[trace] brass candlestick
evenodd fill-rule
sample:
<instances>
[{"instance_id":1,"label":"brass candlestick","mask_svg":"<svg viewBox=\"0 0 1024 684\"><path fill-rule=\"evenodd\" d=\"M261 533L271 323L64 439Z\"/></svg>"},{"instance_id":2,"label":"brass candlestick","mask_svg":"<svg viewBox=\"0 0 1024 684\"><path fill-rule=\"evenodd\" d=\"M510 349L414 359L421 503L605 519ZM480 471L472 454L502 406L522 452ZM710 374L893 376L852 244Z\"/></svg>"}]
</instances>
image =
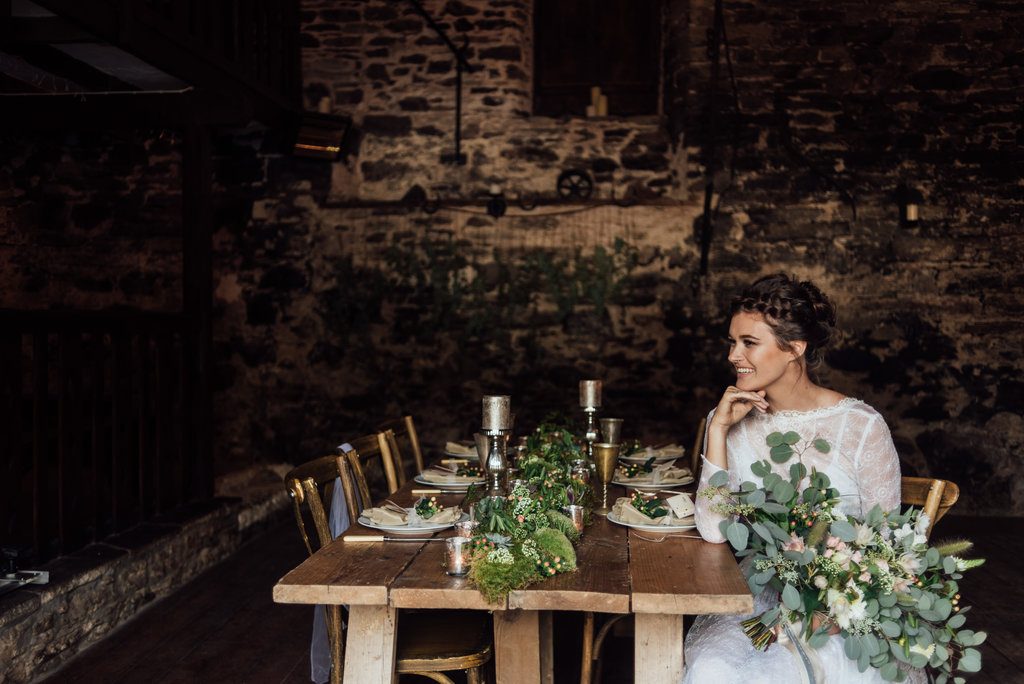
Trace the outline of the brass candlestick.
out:
<instances>
[{"instance_id":1,"label":"brass candlestick","mask_svg":"<svg viewBox=\"0 0 1024 684\"><path fill-rule=\"evenodd\" d=\"M593 456L596 467L596 475L602 486L602 500L601 507L593 512L600 515L606 515L609 511L607 503L607 495L608 485L613 479L619 455L620 445L616 444L599 443L593 445Z\"/></svg>"}]
</instances>

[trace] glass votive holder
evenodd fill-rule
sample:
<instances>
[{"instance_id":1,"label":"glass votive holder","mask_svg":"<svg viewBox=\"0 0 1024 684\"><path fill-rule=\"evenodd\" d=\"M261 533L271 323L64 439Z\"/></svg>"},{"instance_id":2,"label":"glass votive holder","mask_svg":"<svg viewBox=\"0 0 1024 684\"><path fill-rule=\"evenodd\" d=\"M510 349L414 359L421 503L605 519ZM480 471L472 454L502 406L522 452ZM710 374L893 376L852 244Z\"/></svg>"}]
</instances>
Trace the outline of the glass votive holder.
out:
<instances>
[{"instance_id":1,"label":"glass votive holder","mask_svg":"<svg viewBox=\"0 0 1024 684\"><path fill-rule=\"evenodd\" d=\"M570 518L576 530L582 533L585 523L585 507L578 505L569 505L563 508L564 513Z\"/></svg>"},{"instance_id":2,"label":"glass votive holder","mask_svg":"<svg viewBox=\"0 0 1024 684\"><path fill-rule=\"evenodd\" d=\"M464 537L456 536L445 539L445 565L447 574L453 576L464 576L468 571L469 562L468 564L469 539Z\"/></svg>"},{"instance_id":3,"label":"glass votive holder","mask_svg":"<svg viewBox=\"0 0 1024 684\"><path fill-rule=\"evenodd\" d=\"M571 476L584 484L589 484L591 477L591 471L589 462L585 459L576 459L571 462Z\"/></svg>"},{"instance_id":4,"label":"glass votive holder","mask_svg":"<svg viewBox=\"0 0 1024 684\"><path fill-rule=\"evenodd\" d=\"M471 539L476 533L476 531L479 526L479 522L471 519L455 523L454 527L457 537Z\"/></svg>"}]
</instances>

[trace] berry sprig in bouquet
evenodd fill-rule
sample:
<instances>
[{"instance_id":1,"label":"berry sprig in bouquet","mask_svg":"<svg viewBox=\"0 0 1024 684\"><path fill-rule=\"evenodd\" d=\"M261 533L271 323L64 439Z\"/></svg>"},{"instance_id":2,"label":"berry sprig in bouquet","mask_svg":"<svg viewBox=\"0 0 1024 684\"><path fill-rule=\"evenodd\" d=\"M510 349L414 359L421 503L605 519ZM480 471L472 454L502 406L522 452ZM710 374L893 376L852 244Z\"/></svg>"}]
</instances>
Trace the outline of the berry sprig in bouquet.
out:
<instances>
[{"instance_id":1,"label":"berry sprig in bouquet","mask_svg":"<svg viewBox=\"0 0 1024 684\"><path fill-rule=\"evenodd\" d=\"M780 632L793 637L796 647L810 655L836 632L844 638L844 652L863 672L874 666L885 681L904 681L907 668L925 668L938 684L966 682L962 674L981 670L980 646L987 634L964 629L968 607L962 604L959 582L964 571L983 565L984 560L964 558L972 543L960 540L929 546L927 535L930 520L919 510L885 512L876 504L862 520L842 513L838 508L839 494L825 473L807 470L798 457L810 447L827 454L829 443L817 438L798 451L799 434L773 433L767 437L771 461L783 465L795 454L799 459L789 467L789 479L775 472L767 459L750 466L761 483L743 482L736 492L728 490L728 472L717 472L701 495L713 500L715 510L731 517L721 522L721 530L740 557L750 558L743 565L750 588L756 595L768 588L780 594L780 604L741 623L755 647L764 651L779 639Z\"/></svg>"}]
</instances>

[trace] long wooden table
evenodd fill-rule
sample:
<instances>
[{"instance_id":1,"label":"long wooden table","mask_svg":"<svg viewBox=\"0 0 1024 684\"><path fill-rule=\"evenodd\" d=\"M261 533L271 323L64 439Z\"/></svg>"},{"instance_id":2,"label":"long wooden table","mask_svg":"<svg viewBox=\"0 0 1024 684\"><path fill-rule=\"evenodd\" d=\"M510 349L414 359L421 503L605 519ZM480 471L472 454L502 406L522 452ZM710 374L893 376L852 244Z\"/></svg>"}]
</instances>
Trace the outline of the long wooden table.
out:
<instances>
[{"instance_id":1,"label":"long wooden table","mask_svg":"<svg viewBox=\"0 0 1024 684\"><path fill-rule=\"evenodd\" d=\"M634 531L595 516L577 547L579 571L556 576L512 593L500 604L488 604L467 579L447 576L443 571L443 544L422 542L345 542L345 537L378 533L355 523L343 536L313 555L275 584L273 596L275 603L344 604L349 606L344 676L349 682L393 682L398 608L494 610L495 664L498 684L547 684L552 681L551 612L563 610L635 615L635 683L676 684L683 674L683 615L714 613L750 613L753 609L753 598L728 546L690 538L670 537L655 543L660 534ZM424 486L408 483L390 499L410 507L416 498L410 490ZM459 505L461 493L437 497L446 506ZM623 493L620 488L610 487L609 500Z\"/></svg>"}]
</instances>

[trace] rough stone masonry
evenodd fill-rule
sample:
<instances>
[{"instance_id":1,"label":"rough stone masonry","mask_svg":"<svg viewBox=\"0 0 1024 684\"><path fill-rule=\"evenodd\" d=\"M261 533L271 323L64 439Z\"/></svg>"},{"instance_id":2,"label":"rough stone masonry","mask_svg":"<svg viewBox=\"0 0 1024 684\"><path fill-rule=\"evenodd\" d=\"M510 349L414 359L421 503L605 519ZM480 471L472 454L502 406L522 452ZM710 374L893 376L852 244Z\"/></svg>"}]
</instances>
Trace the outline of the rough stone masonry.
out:
<instances>
[{"instance_id":1,"label":"rough stone masonry","mask_svg":"<svg viewBox=\"0 0 1024 684\"><path fill-rule=\"evenodd\" d=\"M663 2L662 107L657 116L555 119L533 116L533 7L529 0L429 0L423 5L454 38L467 37L474 72L465 76L463 135L466 167L443 166L438 158L452 147L455 61L409 2L303 1L303 66L307 109L328 97L334 112L351 116L360 135L342 161L332 164L281 156L260 134L224 134L218 145L215 287L217 458L222 473L256 461L305 461L403 411L415 415L425 446L468 435L478 419L481 393L511 392L521 425L530 425L552 409L573 410L575 382L586 375L605 378L607 409L626 418L625 436L685 440L731 378L724 357L725 304L736 286L777 269L812 278L836 298L846 336L829 358L825 382L871 403L887 417L907 473L938 475L961 484L960 512L1021 514L1024 504L1018 455L1024 442L1024 385L1019 340L1024 332L1021 218L1022 210L1022 6L1010 1L867 3L853 1L724 2L731 71L722 63L715 111L708 112L710 0ZM179 156L174 142L114 137L89 143L89 150L110 149L111 173L104 177L81 140L3 142L19 151L0 160L0 229L5 237L4 307L126 304L164 310L176 308L176 255L136 217L178 200ZM591 172L597 197L629 204L522 206L553 195L557 175L569 167ZM715 226L707 276L698 274L704 171L715 170ZM901 227L894 192L904 182L924 194L919 225ZM492 184L509 199L508 214L496 221L483 212ZM76 260L74 254L99 240L114 257ZM420 202L401 202L416 185L438 211L425 213ZM59 277L40 264L67 264Z\"/></svg>"}]
</instances>

